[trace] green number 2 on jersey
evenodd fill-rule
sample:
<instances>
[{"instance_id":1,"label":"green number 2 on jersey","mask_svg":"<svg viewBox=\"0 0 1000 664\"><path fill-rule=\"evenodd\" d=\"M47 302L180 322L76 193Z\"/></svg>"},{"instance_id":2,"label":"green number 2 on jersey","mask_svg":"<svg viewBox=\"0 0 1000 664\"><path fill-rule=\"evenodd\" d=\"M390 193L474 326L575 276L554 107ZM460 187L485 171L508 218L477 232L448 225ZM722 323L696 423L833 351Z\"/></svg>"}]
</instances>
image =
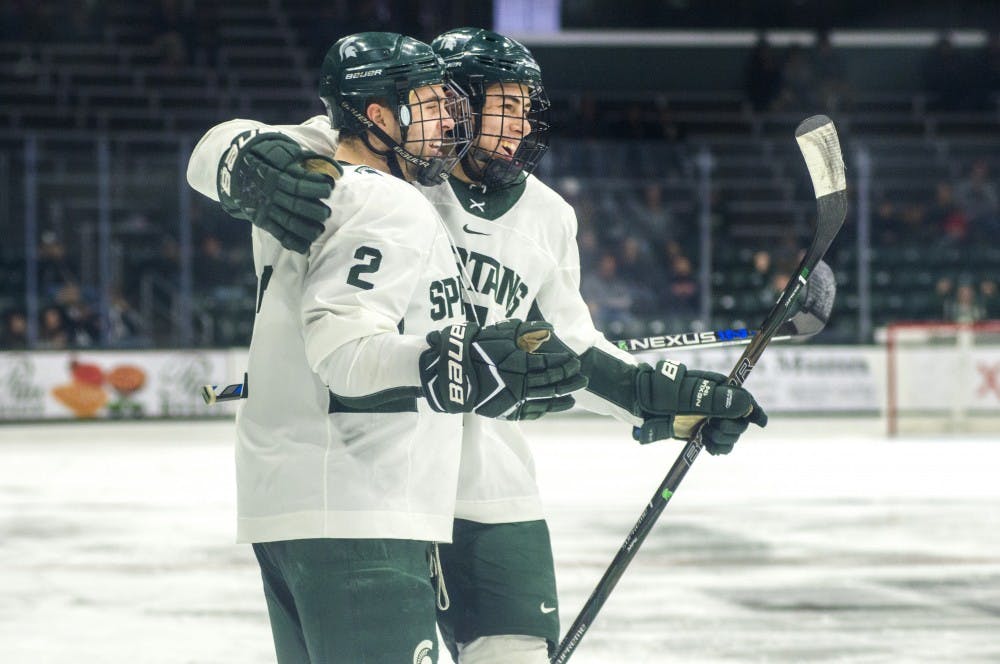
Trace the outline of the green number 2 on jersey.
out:
<instances>
[{"instance_id":1,"label":"green number 2 on jersey","mask_svg":"<svg viewBox=\"0 0 1000 664\"><path fill-rule=\"evenodd\" d=\"M374 284L361 278L360 275L376 272L379 268L382 260L382 253L377 249L366 246L360 246L354 254L355 259L366 261L352 267L348 275L347 284L366 290L374 288Z\"/></svg>"},{"instance_id":2,"label":"green number 2 on jersey","mask_svg":"<svg viewBox=\"0 0 1000 664\"><path fill-rule=\"evenodd\" d=\"M368 274L376 272L381 265L382 255L378 249L366 246L361 246L355 251L354 258L365 262L354 265L350 270L346 282L350 285L366 290L374 288L374 284L361 278L361 274ZM273 266L267 264L263 269L259 282L257 300L256 312L259 313L262 303L263 297L273 272Z\"/></svg>"}]
</instances>

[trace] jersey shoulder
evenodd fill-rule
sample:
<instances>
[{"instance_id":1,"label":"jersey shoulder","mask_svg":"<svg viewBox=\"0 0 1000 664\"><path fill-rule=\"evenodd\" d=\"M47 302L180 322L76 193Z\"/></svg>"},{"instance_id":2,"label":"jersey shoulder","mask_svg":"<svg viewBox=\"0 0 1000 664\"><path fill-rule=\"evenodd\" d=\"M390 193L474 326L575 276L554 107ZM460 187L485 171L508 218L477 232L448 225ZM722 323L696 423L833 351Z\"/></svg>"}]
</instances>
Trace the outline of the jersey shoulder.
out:
<instances>
[{"instance_id":1,"label":"jersey shoulder","mask_svg":"<svg viewBox=\"0 0 1000 664\"><path fill-rule=\"evenodd\" d=\"M577 232L577 221L574 209L559 193L533 175L529 175L526 180L526 185L523 200L524 205L533 210L544 210L545 214L561 231L570 237L575 237Z\"/></svg>"},{"instance_id":2,"label":"jersey shoulder","mask_svg":"<svg viewBox=\"0 0 1000 664\"><path fill-rule=\"evenodd\" d=\"M331 211L327 224L332 231L349 224L355 228L378 226L390 234L405 237L433 236L440 224L438 215L431 204L409 183L368 166L343 165L344 172L326 203Z\"/></svg>"},{"instance_id":3,"label":"jersey shoulder","mask_svg":"<svg viewBox=\"0 0 1000 664\"><path fill-rule=\"evenodd\" d=\"M341 164L345 171L334 190L334 196L337 191L342 189L346 192L352 192L363 197L381 197L380 202L386 207L405 207L417 204L419 210L432 210L430 205L414 186L405 181L366 165Z\"/></svg>"}]
</instances>

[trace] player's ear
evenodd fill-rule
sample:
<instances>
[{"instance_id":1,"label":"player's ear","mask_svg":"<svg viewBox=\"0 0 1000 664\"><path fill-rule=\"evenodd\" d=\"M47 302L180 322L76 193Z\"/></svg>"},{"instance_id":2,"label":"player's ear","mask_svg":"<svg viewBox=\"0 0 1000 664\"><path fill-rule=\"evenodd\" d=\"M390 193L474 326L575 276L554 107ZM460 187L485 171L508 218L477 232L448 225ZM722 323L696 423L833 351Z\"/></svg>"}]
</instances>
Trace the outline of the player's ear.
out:
<instances>
[{"instance_id":1,"label":"player's ear","mask_svg":"<svg viewBox=\"0 0 1000 664\"><path fill-rule=\"evenodd\" d=\"M371 103L367 106L366 113L368 118L384 131L390 132L388 120L392 115L384 105L377 103Z\"/></svg>"}]
</instances>

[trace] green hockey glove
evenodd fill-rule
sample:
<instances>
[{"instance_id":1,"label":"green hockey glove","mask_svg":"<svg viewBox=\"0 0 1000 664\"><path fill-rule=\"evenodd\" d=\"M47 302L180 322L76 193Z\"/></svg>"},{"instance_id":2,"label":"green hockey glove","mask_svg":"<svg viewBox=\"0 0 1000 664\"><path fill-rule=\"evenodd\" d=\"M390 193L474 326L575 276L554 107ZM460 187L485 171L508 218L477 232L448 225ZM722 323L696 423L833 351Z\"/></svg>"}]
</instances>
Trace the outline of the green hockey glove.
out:
<instances>
[{"instance_id":1,"label":"green hockey glove","mask_svg":"<svg viewBox=\"0 0 1000 664\"><path fill-rule=\"evenodd\" d=\"M763 427L767 425L768 415L756 404L749 416L735 419L726 419L716 418L708 419L702 432L702 440L706 450L713 455L722 455L730 453L741 435L745 432L751 423ZM670 438L687 438L691 431L687 430L682 436L675 429L675 417L667 417L653 417L645 420L642 426L633 429L633 438L643 444Z\"/></svg>"},{"instance_id":2,"label":"green hockey glove","mask_svg":"<svg viewBox=\"0 0 1000 664\"><path fill-rule=\"evenodd\" d=\"M238 137L219 163L218 188L222 207L233 216L248 220L280 241L285 248L304 254L324 230L324 222L331 212L322 201L330 196L343 170L333 159L304 150L293 140L279 133L269 132L254 136L244 143L245 135Z\"/></svg>"},{"instance_id":3,"label":"green hockey glove","mask_svg":"<svg viewBox=\"0 0 1000 664\"><path fill-rule=\"evenodd\" d=\"M522 322L516 318L492 325L481 327L474 323L455 324L426 336L430 348L421 354L419 363L423 393L432 409L438 412L455 413L472 412L482 416L503 419L534 419L548 412L556 412L572 408L574 401L571 393L587 386L587 379L580 374L580 362L573 353L533 353L551 334L552 326L544 322Z\"/></svg>"},{"instance_id":4,"label":"green hockey glove","mask_svg":"<svg viewBox=\"0 0 1000 664\"><path fill-rule=\"evenodd\" d=\"M767 415L745 388L727 385L727 377L719 373L689 370L683 364L662 360L653 368L646 365L640 365L636 378L636 398L633 414L644 419L643 426L634 429L633 436L643 444L670 437L687 438L702 419L710 418L703 432L703 441L711 454L724 454L729 452L750 423L763 427L767 424Z\"/></svg>"}]
</instances>

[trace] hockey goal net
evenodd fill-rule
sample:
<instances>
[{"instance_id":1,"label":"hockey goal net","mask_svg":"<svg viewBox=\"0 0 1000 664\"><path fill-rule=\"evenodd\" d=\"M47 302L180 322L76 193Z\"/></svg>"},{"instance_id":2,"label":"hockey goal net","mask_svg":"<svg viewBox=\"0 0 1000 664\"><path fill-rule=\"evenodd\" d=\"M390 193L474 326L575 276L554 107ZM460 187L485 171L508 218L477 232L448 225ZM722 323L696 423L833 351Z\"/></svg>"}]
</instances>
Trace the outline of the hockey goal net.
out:
<instances>
[{"instance_id":1,"label":"hockey goal net","mask_svg":"<svg viewBox=\"0 0 1000 664\"><path fill-rule=\"evenodd\" d=\"M1000 432L1000 320L974 323L912 322L890 324L886 329L887 371L886 417L889 434L949 432Z\"/></svg>"}]
</instances>

